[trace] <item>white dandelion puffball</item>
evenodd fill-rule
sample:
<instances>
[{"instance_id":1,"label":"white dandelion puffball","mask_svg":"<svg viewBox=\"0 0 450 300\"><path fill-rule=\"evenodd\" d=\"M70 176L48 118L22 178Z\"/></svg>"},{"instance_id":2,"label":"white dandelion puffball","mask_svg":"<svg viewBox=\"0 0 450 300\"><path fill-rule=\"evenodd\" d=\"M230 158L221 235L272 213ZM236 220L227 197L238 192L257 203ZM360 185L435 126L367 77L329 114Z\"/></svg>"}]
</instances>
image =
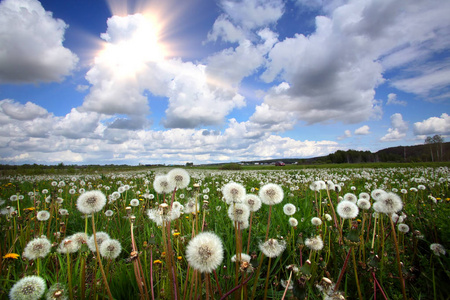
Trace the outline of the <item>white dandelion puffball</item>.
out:
<instances>
[{"instance_id":1,"label":"white dandelion puffball","mask_svg":"<svg viewBox=\"0 0 450 300\"><path fill-rule=\"evenodd\" d=\"M440 256L441 254L444 255L446 254L446 251L443 245L436 243L434 243L430 245L430 249L432 250L435 255Z\"/></svg>"},{"instance_id":2,"label":"white dandelion puffball","mask_svg":"<svg viewBox=\"0 0 450 300\"><path fill-rule=\"evenodd\" d=\"M409 232L410 229L409 226L403 223L399 223L401 224L398 224L398 230L403 233L405 233Z\"/></svg>"},{"instance_id":3,"label":"white dandelion puffball","mask_svg":"<svg viewBox=\"0 0 450 300\"><path fill-rule=\"evenodd\" d=\"M390 192L388 193L382 194L374 205L374 209L376 208L378 212L381 212L389 215L390 214L395 213L399 211L403 208L403 204L401 199L397 194Z\"/></svg>"},{"instance_id":4,"label":"white dandelion puffball","mask_svg":"<svg viewBox=\"0 0 450 300\"><path fill-rule=\"evenodd\" d=\"M211 232L202 232L195 236L188 244L186 250L186 258L188 262L192 268L201 272L202 273L209 273L216 269L223 261L223 245L221 239L215 234Z\"/></svg>"},{"instance_id":5,"label":"white dandelion puffball","mask_svg":"<svg viewBox=\"0 0 450 300\"><path fill-rule=\"evenodd\" d=\"M294 227L298 226L298 220L296 218L292 217L290 219L289 217L289 222L290 226Z\"/></svg>"},{"instance_id":6,"label":"white dandelion puffball","mask_svg":"<svg viewBox=\"0 0 450 300\"><path fill-rule=\"evenodd\" d=\"M105 206L106 202L106 197L102 192L97 190L92 190L94 191L89 191L82 194L78 197L77 202L77 208L81 213L88 214L94 213L100 211Z\"/></svg>"},{"instance_id":7,"label":"white dandelion puffball","mask_svg":"<svg viewBox=\"0 0 450 300\"><path fill-rule=\"evenodd\" d=\"M168 172L167 176L170 183L170 184L178 189L183 189L187 187L189 185L190 179L189 173L185 170L180 168L176 168Z\"/></svg>"},{"instance_id":8,"label":"white dandelion puffball","mask_svg":"<svg viewBox=\"0 0 450 300\"><path fill-rule=\"evenodd\" d=\"M285 250L286 246L286 242L283 240L272 239L268 239L267 241L259 245L259 249L264 253L264 255L270 258L273 258L278 256Z\"/></svg>"},{"instance_id":9,"label":"white dandelion puffball","mask_svg":"<svg viewBox=\"0 0 450 300\"><path fill-rule=\"evenodd\" d=\"M170 182L167 176L163 175L159 175L155 177L153 184L153 186L155 190L158 194L165 194L170 193L174 190L175 186Z\"/></svg>"},{"instance_id":10,"label":"white dandelion puffball","mask_svg":"<svg viewBox=\"0 0 450 300\"><path fill-rule=\"evenodd\" d=\"M259 196L262 202L267 205L274 205L279 203L283 201L284 195L283 189L279 185L271 183L265 185L261 188L259 192Z\"/></svg>"},{"instance_id":11,"label":"white dandelion puffball","mask_svg":"<svg viewBox=\"0 0 450 300\"><path fill-rule=\"evenodd\" d=\"M244 203L248 205L251 212L255 212L259 210L261 208L262 204L261 200L257 195L253 194L246 194L246 196L244 198Z\"/></svg>"},{"instance_id":12,"label":"white dandelion puffball","mask_svg":"<svg viewBox=\"0 0 450 300\"><path fill-rule=\"evenodd\" d=\"M27 245L24 250L23 256L29 260L33 260L37 258L42 258L46 256L47 256L51 249L51 244L49 240L45 237L41 238L36 238L30 241Z\"/></svg>"},{"instance_id":13,"label":"white dandelion puffball","mask_svg":"<svg viewBox=\"0 0 450 300\"><path fill-rule=\"evenodd\" d=\"M37 213L36 217L38 221L46 221L50 218L50 214L49 212L45 210L42 210L38 212Z\"/></svg>"},{"instance_id":14,"label":"white dandelion puffball","mask_svg":"<svg viewBox=\"0 0 450 300\"><path fill-rule=\"evenodd\" d=\"M355 203L356 203L358 199L355 194L351 193L348 193L344 194L343 198L345 201L349 201Z\"/></svg>"},{"instance_id":15,"label":"white dandelion puffball","mask_svg":"<svg viewBox=\"0 0 450 300\"><path fill-rule=\"evenodd\" d=\"M239 258L236 254L232 256L231 261L234 262L238 261L239 262L245 262L249 263L251 260L251 256L245 253L240 253L240 257Z\"/></svg>"},{"instance_id":16,"label":"white dandelion puffball","mask_svg":"<svg viewBox=\"0 0 450 300\"><path fill-rule=\"evenodd\" d=\"M308 238L305 240L305 244L309 249L317 251L322 250L322 249L324 245L321 237L319 236L315 236L317 237Z\"/></svg>"},{"instance_id":17,"label":"white dandelion puffball","mask_svg":"<svg viewBox=\"0 0 450 300\"><path fill-rule=\"evenodd\" d=\"M69 236L62 240L57 249L57 252L62 253L72 253L76 252L80 249L81 245L77 239L73 238L73 236Z\"/></svg>"},{"instance_id":18,"label":"white dandelion puffball","mask_svg":"<svg viewBox=\"0 0 450 300\"><path fill-rule=\"evenodd\" d=\"M364 198L359 198L357 202L357 206L361 209L367 210L370 209L371 205L370 201Z\"/></svg>"},{"instance_id":19,"label":"white dandelion puffball","mask_svg":"<svg viewBox=\"0 0 450 300\"><path fill-rule=\"evenodd\" d=\"M338 204L336 209L339 216L343 218L344 219L352 219L356 217L358 215L359 211L358 207L355 203L348 201L344 201L346 200L342 201Z\"/></svg>"},{"instance_id":20,"label":"white dandelion puffball","mask_svg":"<svg viewBox=\"0 0 450 300\"><path fill-rule=\"evenodd\" d=\"M295 205L294 205L290 203L283 205L283 210L284 214L289 216L293 215L296 211L296 209Z\"/></svg>"},{"instance_id":21,"label":"white dandelion puffball","mask_svg":"<svg viewBox=\"0 0 450 300\"><path fill-rule=\"evenodd\" d=\"M242 184L234 182L230 182L224 186L222 190L223 194L224 197L227 204L238 203L242 203L246 195L246 192L244 187Z\"/></svg>"},{"instance_id":22,"label":"white dandelion puffball","mask_svg":"<svg viewBox=\"0 0 450 300\"><path fill-rule=\"evenodd\" d=\"M30 300L36 300L41 298L44 293L46 289L46 284L45 280L41 277L37 276L26 276L14 284L9 293L10 300L21 300L25 299Z\"/></svg>"},{"instance_id":23,"label":"white dandelion puffball","mask_svg":"<svg viewBox=\"0 0 450 300\"><path fill-rule=\"evenodd\" d=\"M102 243L99 250L102 257L109 259L116 259L120 254L122 249L121 245L119 241L114 239L108 239Z\"/></svg>"},{"instance_id":24,"label":"white dandelion puffball","mask_svg":"<svg viewBox=\"0 0 450 300\"><path fill-rule=\"evenodd\" d=\"M313 217L311 220L312 225L317 226L318 226L322 225L322 221L321 219L317 217Z\"/></svg>"},{"instance_id":25,"label":"white dandelion puffball","mask_svg":"<svg viewBox=\"0 0 450 300\"><path fill-rule=\"evenodd\" d=\"M105 241L110 239L110 236L105 232L97 232L96 234L96 238L97 244L100 250L100 248L102 243ZM92 234L87 241L88 248L93 252L96 252L96 248L95 244L94 235Z\"/></svg>"},{"instance_id":26,"label":"white dandelion puffball","mask_svg":"<svg viewBox=\"0 0 450 300\"><path fill-rule=\"evenodd\" d=\"M231 205L228 209L228 215L231 220L237 222L242 222L247 221L250 215L250 211L248 206L243 203L238 203Z\"/></svg>"}]
</instances>

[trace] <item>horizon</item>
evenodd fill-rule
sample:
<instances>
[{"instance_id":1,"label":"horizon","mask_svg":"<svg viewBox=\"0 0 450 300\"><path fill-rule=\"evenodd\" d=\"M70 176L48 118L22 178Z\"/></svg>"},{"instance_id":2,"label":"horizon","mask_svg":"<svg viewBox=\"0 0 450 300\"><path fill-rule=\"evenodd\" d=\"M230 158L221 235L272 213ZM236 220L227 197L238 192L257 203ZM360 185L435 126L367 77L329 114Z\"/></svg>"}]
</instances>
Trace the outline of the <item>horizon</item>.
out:
<instances>
[{"instance_id":1,"label":"horizon","mask_svg":"<svg viewBox=\"0 0 450 300\"><path fill-rule=\"evenodd\" d=\"M343 1L273 0L189 0L180 5L176 1L118 0L91 1L87 0L2 0L0 4L0 96L0 164L93 165L184 164L206 164L279 159L305 159L322 156L341 150L376 151L391 147L423 144L426 136L441 135L445 140L450 134L450 119L448 107L450 98L450 2L436 0L399 2L394 0Z\"/></svg>"}]
</instances>

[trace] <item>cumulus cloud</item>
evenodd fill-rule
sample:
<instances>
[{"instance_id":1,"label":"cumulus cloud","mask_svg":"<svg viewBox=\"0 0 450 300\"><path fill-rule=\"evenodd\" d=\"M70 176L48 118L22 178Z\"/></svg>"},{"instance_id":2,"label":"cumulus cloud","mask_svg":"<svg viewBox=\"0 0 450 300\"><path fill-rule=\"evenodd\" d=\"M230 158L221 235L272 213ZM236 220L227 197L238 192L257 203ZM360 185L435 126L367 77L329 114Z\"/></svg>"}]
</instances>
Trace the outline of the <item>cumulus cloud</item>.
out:
<instances>
[{"instance_id":1,"label":"cumulus cloud","mask_svg":"<svg viewBox=\"0 0 450 300\"><path fill-rule=\"evenodd\" d=\"M400 113L396 113L391 116L391 126L388 130L387 134L381 138L381 141L386 142L398 141L406 137L407 132L408 128L408 123L404 121L402 116Z\"/></svg>"},{"instance_id":2,"label":"cumulus cloud","mask_svg":"<svg viewBox=\"0 0 450 300\"><path fill-rule=\"evenodd\" d=\"M5 99L0 101L1 111L6 115L13 119L25 121L26 120L30 120L41 117L45 117L49 114L47 110L33 103L29 102L22 104L9 99Z\"/></svg>"},{"instance_id":3,"label":"cumulus cloud","mask_svg":"<svg viewBox=\"0 0 450 300\"><path fill-rule=\"evenodd\" d=\"M67 26L62 20L53 18L52 13L45 10L39 1L35 0L5 0L0 3L0 82L27 83L61 81L65 76L69 75L76 65L78 61L78 57L68 49L63 46L64 34Z\"/></svg>"},{"instance_id":4,"label":"cumulus cloud","mask_svg":"<svg viewBox=\"0 0 450 300\"><path fill-rule=\"evenodd\" d=\"M414 123L413 128L415 135L432 135L436 134L449 135L450 133L450 117L447 113L443 113L440 117L431 117L421 122Z\"/></svg>"},{"instance_id":5,"label":"cumulus cloud","mask_svg":"<svg viewBox=\"0 0 450 300\"><path fill-rule=\"evenodd\" d=\"M366 135L370 134L370 127L367 125L363 125L362 127L358 128L354 131L355 135Z\"/></svg>"},{"instance_id":6,"label":"cumulus cloud","mask_svg":"<svg viewBox=\"0 0 450 300\"><path fill-rule=\"evenodd\" d=\"M296 112L298 119L311 123L340 121L346 123L357 123L380 115L381 109L375 98L375 89L384 81L383 74L387 68L401 68L403 78L397 78L390 83L401 90L423 94L442 87L448 84L447 68L433 72L425 73L419 78L411 77L411 71L404 68L404 64L394 64L394 57L400 51L408 51L409 57L405 62L409 62L421 57L424 61L438 51L449 48L449 43L443 41L450 30L448 19L440 1L431 1L426 3L418 1L410 1L405 5L393 0L383 1L373 0L371 1L335 1L333 5L327 7L328 14L316 17L316 31L309 35L297 34L276 43L269 54L267 68L260 78L269 83L279 80L286 82L291 86L282 95L283 100L279 101L280 95L269 94L264 101L272 109L281 110L284 105L286 111ZM430 44L434 46L425 51L426 46ZM450 8L450 3L443 5Z\"/></svg>"},{"instance_id":7,"label":"cumulus cloud","mask_svg":"<svg viewBox=\"0 0 450 300\"><path fill-rule=\"evenodd\" d=\"M406 101L399 100L397 99L397 95L394 93L390 93L389 95L388 93L388 98L386 104L387 105L399 105L406 106Z\"/></svg>"},{"instance_id":8,"label":"cumulus cloud","mask_svg":"<svg viewBox=\"0 0 450 300\"><path fill-rule=\"evenodd\" d=\"M345 130L344 134L343 135L338 137L338 138L336 139L341 140L351 137L352 135L350 130Z\"/></svg>"}]
</instances>

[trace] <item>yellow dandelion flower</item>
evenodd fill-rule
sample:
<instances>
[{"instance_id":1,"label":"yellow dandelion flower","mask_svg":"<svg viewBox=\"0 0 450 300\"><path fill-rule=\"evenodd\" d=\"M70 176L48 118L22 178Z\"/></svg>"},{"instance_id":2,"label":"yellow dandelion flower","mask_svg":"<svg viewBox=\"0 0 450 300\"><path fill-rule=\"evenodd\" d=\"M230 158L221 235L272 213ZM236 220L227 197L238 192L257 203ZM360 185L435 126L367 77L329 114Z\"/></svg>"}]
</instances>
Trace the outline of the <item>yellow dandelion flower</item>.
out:
<instances>
[{"instance_id":1,"label":"yellow dandelion flower","mask_svg":"<svg viewBox=\"0 0 450 300\"><path fill-rule=\"evenodd\" d=\"M182 260L182 256L178 256L177 258L178 260Z\"/></svg>"},{"instance_id":2,"label":"yellow dandelion flower","mask_svg":"<svg viewBox=\"0 0 450 300\"><path fill-rule=\"evenodd\" d=\"M152 263L157 264L162 264L162 261L160 260L156 260Z\"/></svg>"},{"instance_id":3,"label":"yellow dandelion flower","mask_svg":"<svg viewBox=\"0 0 450 300\"><path fill-rule=\"evenodd\" d=\"M361 219L357 219L357 222L360 223L361 223Z\"/></svg>"},{"instance_id":4,"label":"yellow dandelion flower","mask_svg":"<svg viewBox=\"0 0 450 300\"><path fill-rule=\"evenodd\" d=\"M173 233L173 236L179 236L180 234L180 232L177 232Z\"/></svg>"},{"instance_id":5,"label":"yellow dandelion flower","mask_svg":"<svg viewBox=\"0 0 450 300\"><path fill-rule=\"evenodd\" d=\"M22 210L27 211L31 211L35 210L35 207L28 207L30 208L25 208Z\"/></svg>"},{"instance_id":6,"label":"yellow dandelion flower","mask_svg":"<svg viewBox=\"0 0 450 300\"><path fill-rule=\"evenodd\" d=\"M17 259L21 256L20 255L15 253L8 253L2 257L4 258L2 259L9 259L7 258Z\"/></svg>"}]
</instances>

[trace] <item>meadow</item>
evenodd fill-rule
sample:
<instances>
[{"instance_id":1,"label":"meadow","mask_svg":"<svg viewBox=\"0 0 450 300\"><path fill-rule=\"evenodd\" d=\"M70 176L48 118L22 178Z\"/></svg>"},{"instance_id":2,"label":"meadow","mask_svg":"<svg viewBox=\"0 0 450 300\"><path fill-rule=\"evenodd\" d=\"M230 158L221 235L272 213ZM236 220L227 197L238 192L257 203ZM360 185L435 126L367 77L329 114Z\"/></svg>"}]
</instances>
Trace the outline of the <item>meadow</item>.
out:
<instances>
[{"instance_id":1,"label":"meadow","mask_svg":"<svg viewBox=\"0 0 450 300\"><path fill-rule=\"evenodd\" d=\"M450 261L446 250L450 245L450 169L445 165L370 168L285 168L232 171L165 168L78 174L6 175L0 178L0 299L280 299L447 299L450 294Z\"/></svg>"}]
</instances>

